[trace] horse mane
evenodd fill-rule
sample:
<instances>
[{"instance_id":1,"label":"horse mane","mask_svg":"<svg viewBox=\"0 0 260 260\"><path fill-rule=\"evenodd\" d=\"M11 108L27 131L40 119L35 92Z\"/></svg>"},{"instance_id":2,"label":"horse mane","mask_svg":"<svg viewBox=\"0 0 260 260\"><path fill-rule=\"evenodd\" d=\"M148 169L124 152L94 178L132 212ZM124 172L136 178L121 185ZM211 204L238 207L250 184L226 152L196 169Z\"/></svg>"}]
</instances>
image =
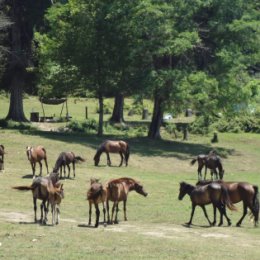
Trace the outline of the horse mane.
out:
<instances>
[{"instance_id":1,"label":"horse mane","mask_svg":"<svg viewBox=\"0 0 260 260\"><path fill-rule=\"evenodd\" d=\"M131 182L137 183L139 182L131 178L127 177L122 177L120 178L111 180L111 182L115 183L128 182L128 183Z\"/></svg>"}]
</instances>

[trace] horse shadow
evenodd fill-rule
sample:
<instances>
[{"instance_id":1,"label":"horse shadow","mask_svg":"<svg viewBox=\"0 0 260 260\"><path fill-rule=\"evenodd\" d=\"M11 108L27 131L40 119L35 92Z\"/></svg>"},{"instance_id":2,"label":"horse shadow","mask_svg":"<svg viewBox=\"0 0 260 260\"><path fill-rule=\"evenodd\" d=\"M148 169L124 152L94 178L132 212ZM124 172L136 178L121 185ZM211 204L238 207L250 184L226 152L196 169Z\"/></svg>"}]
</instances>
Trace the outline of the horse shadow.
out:
<instances>
[{"instance_id":1,"label":"horse shadow","mask_svg":"<svg viewBox=\"0 0 260 260\"><path fill-rule=\"evenodd\" d=\"M83 224L78 224L78 227L85 228L95 229L97 228L93 225ZM99 222L99 225L104 225L104 222ZM109 223L106 223L106 227L108 224Z\"/></svg>"}]
</instances>

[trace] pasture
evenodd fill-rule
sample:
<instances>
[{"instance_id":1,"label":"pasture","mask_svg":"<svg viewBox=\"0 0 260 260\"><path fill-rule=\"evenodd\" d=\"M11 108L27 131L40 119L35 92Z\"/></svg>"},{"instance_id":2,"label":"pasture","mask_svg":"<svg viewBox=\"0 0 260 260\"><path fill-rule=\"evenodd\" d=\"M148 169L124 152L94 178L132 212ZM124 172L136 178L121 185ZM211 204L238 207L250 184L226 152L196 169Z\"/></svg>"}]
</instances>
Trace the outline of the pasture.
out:
<instances>
[{"instance_id":1,"label":"pasture","mask_svg":"<svg viewBox=\"0 0 260 260\"><path fill-rule=\"evenodd\" d=\"M192 225L189 229L183 225L189 220L191 208L190 198L186 196L182 201L178 201L179 182L184 181L194 184L197 180L197 165L191 166L190 162L193 157L200 153L206 152L214 147L224 156L225 180L247 181L260 186L259 162L260 150L260 136L256 134L219 134L220 142L211 146L210 137L190 136L190 140L185 142L177 140L152 141L142 137L127 138L130 145L131 153L128 167L117 167L120 161L119 155L111 154L112 167L106 166L106 156L102 154L99 166L95 168L93 159L97 147L105 139L117 137L113 136L106 136L99 138L94 135L69 134L37 131L34 132L0 129L0 143L4 143L6 150L5 171L0 173L0 197L1 201L0 222L0 258L9 259L146 259L259 259L260 249L260 228L254 228L253 224L247 216L239 229L234 225L242 215L242 205L238 203L239 212L226 211L233 224L230 228L225 221L223 227L209 227L201 209L197 207ZM25 149L27 145L40 145L45 145L50 170L54 166L56 159L61 151L72 151L86 159L86 162L76 165L76 178L61 180L64 184L65 198L61 204L61 217L59 226L44 226L34 223L33 203L31 191L21 192L11 189L12 186L31 184L31 167L26 157ZM97 229L88 227L88 204L86 200L86 192L89 186L90 177L100 178L101 183L113 178L125 176L131 177L140 181L148 193L146 198L134 192L130 192L127 207L128 221L124 223L122 205L119 212L119 224L105 227L101 224ZM212 219L212 206L207 206L208 213ZM43 164L43 175L46 175L46 169ZM51 216L49 212L49 224L51 224ZM36 174L40 173L37 165ZM95 221L94 215L91 223ZM38 202L38 214L40 208Z\"/></svg>"}]
</instances>

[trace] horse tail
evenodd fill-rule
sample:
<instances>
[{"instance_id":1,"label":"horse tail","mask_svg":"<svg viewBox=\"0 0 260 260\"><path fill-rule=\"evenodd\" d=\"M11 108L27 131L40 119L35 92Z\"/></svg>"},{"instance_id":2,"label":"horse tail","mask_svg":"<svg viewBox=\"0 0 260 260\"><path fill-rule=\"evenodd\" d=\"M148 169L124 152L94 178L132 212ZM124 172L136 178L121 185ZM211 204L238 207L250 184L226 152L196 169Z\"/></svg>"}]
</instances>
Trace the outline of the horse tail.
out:
<instances>
[{"instance_id":1,"label":"horse tail","mask_svg":"<svg viewBox=\"0 0 260 260\"><path fill-rule=\"evenodd\" d=\"M43 150L45 155L45 159L47 159L47 152L45 148L43 146L42 149Z\"/></svg>"},{"instance_id":2,"label":"horse tail","mask_svg":"<svg viewBox=\"0 0 260 260\"><path fill-rule=\"evenodd\" d=\"M225 204L230 210L234 211L238 210L237 209L231 201L228 193L227 188L222 185L221 184L222 197L221 199L223 204Z\"/></svg>"},{"instance_id":3,"label":"horse tail","mask_svg":"<svg viewBox=\"0 0 260 260\"><path fill-rule=\"evenodd\" d=\"M31 184L30 186L15 186L11 188L14 189L15 189L23 191L33 190L34 188L34 186L33 188Z\"/></svg>"},{"instance_id":4,"label":"horse tail","mask_svg":"<svg viewBox=\"0 0 260 260\"><path fill-rule=\"evenodd\" d=\"M86 160L79 156L75 156L75 161L78 162L78 161L85 162Z\"/></svg>"},{"instance_id":5,"label":"horse tail","mask_svg":"<svg viewBox=\"0 0 260 260\"><path fill-rule=\"evenodd\" d=\"M255 185L253 186L254 190L253 205L253 210L255 225L259 224L258 223L259 217L259 200L258 196L259 192L258 190L258 186Z\"/></svg>"},{"instance_id":6,"label":"horse tail","mask_svg":"<svg viewBox=\"0 0 260 260\"><path fill-rule=\"evenodd\" d=\"M197 158L196 158L192 159L193 160L189 163L192 165L194 165L197 160Z\"/></svg>"},{"instance_id":7,"label":"horse tail","mask_svg":"<svg viewBox=\"0 0 260 260\"><path fill-rule=\"evenodd\" d=\"M130 148L128 144L127 143L125 157L126 163L127 165L130 155Z\"/></svg>"}]
</instances>

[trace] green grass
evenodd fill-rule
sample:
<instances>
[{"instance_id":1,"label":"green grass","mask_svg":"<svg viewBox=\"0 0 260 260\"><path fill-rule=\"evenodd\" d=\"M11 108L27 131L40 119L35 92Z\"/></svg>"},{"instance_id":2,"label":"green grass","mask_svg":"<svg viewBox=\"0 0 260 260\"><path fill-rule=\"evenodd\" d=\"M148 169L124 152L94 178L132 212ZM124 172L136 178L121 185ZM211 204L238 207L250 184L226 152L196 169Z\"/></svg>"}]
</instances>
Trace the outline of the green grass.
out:
<instances>
[{"instance_id":1,"label":"green grass","mask_svg":"<svg viewBox=\"0 0 260 260\"><path fill-rule=\"evenodd\" d=\"M197 179L197 167L189 164L190 160L199 153L205 152L213 148L217 149L223 156L226 180L248 181L255 184L260 185L260 176L259 172L260 164L260 136L256 134L219 134L219 143L212 146L210 142L210 137L190 136L190 140L185 142L176 140L152 141L146 138L130 138L126 140L130 143L131 152L129 167L118 168L119 160L119 155L111 154L111 160L114 167L107 167L105 155L101 157L100 167L94 167L93 158L97 146L106 138L116 138L116 136L106 136L99 138L94 135L72 134L60 134L52 132L34 132L0 129L0 142L5 145L7 153L4 173L0 173L0 196L1 200L0 223L0 258L7 259L163 259L259 259L260 238L260 228L253 228L253 224L246 216L241 228L236 228L235 224L242 215L241 204L238 204L239 212L227 212L233 223L232 227L216 227L209 228L201 208L196 209L192 228L183 227L183 224L189 220L191 208L190 198L186 197L182 201L178 201L179 182L184 181L194 184ZM59 226L43 226L33 223L33 206L31 193L12 190L10 186L31 184L31 169L25 154L25 146L41 144L45 146L48 154L49 167L52 168L58 155L61 151L70 150L87 159L86 163L76 165L76 179L64 180L65 198L61 205L61 221ZM122 221L122 209L119 213L120 224L105 227L101 226L97 229L86 227L88 220L88 204L86 200L86 193L91 176L99 178L104 182L112 178L123 176L133 177L142 182L149 195L145 198L133 192L129 196L127 206L128 222ZM212 207L208 205L207 209L212 219ZM37 165L37 174L39 169Z\"/></svg>"},{"instance_id":2,"label":"green grass","mask_svg":"<svg viewBox=\"0 0 260 260\"><path fill-rule=\"evenodd\" d=\"M6 156L5 171L0 173L0 197L1 201L0 222L0 258L9 259L136 259L259 259L260 247L260 228L253 228L253 223L246 216L241 228L236 228L235 224L242 215L242 204L238 204L239 212L227 212L233 223L232 227L209 227L201 209L197 208L191 229L182 225L189 220L191 208L190 198L186 197L182 201L178 201L179 182L184 181L194 184L197 180L197 166L190 166L191 159L198 154L207 152L214 147L223 158L226 180L246 181L260 185L260 136L256 134L219 134L219 144L210 144L211 136L189 136L189 141L183 141L179 138L174 140L162 129L163 141L149 140L133 129L122 131L107 128L104 132L109 134L100 139L95 135L57 133L49 131L25 131L0 129L0 143L4 144L7 152ZM88 160L76 166L76 179L64 180L65 198L61 205L61 224L55 227L34 224L32 196L30 192L20 192L10 189L15 185L26 185L31 183L31 168L25 154L26 145L44 145L47 151L50 170L54 165L60 151L72 151ZM89 179L94 176L104 182L114 177L129 176L141 181L149 194L147 198L142 197L134 192L130 193L127 205L128 222L122 221L122 205L119 214L120 224L94 229L86 227L88 220L88 204L86 200L86 192L89 186ZM101 157L100 167L94 167L93 159L97 146L104 140L109 138L124 138L129 142L131 151L129 167L118 168L119 155L111 154L113 167L107 167L105 155ZM85 117L85 106L88 106L89 118L98 119L97 109L98 105L96 99L79 99L69 98L69 112L73 119L83 121ZM36 97L28 97L23 100L26 117L30 119L30 112L42 112L41 105ZM9 98L0 95L0 118L4 118L8 111ZM128 116L127 114L132 105L132 99L126 99L125 120L141 122L141 115ZM59 116L61 106L45 106L45 114ZM66 123L35 124L50 130L66 125ZM105 99L106 106L112 110L112 99ZM152 112L152 103L146 100L145 106ZM208 213L212 219L212 207L207 206ZM106 121L112 115L108 114L104 116ZM94 213L92 217L94 223L95 218ZM37 174L39 169L37 164Z\"/></svg>"}]
</instances>

